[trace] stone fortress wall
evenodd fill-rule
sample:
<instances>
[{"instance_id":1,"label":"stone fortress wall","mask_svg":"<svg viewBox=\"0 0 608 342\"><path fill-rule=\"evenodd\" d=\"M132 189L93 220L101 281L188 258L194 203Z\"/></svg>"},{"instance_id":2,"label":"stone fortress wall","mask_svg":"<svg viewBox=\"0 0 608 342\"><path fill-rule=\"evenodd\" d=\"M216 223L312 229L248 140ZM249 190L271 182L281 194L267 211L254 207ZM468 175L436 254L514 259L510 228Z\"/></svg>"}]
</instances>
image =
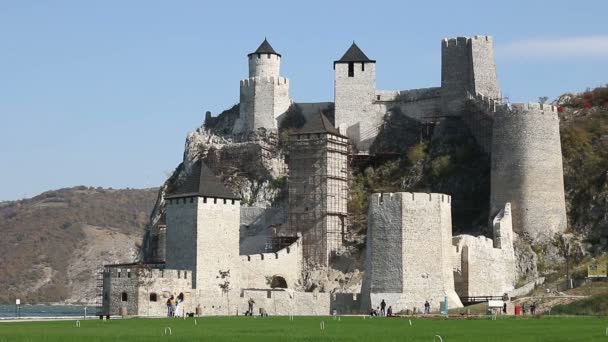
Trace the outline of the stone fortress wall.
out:
<instances>
[{"instance_id":1,"label":"stone fortress wall","mask_svg":"<svg viewBox=\"0 0 608 342\"><path fill-rule=\"evenodd\" d=\"M280 277L285 280L287 288L292 289L296 287L301 276L303 259L302 252L302 239L300 235L297 241L284 248L272 253L263 253L248 255L240 255L240 265L239 269L241 276L241 283L243 288L263 289L271 286L271 279L275 277Z\"/></svg>"},{"instance_id":2,"label":"stone fortress wall","mask_svg":"<svg viewBox=\"0 0 608 342\"><path fill-rule=\"evenodd\" d=\"M373 194L370 199L367 242L366 267L362 288L362 310L367 311L378 306L383 299L393 307L394 312L416 308L423 308L424 303L428 300L433 310L438 310L442 301L447 296L450 307L463 307L455 291L452 267L452 233L450 196L442 194L410 193L401 193Z\"/></svg>"},{"instance_id":3,"label":"stone fortress wall","mask_svg":"<svg viewBox=\"0 0 608 342\"><path fill-rule=\"evenodd\" d=\"M114 267L105 267L103 275L103 311L109 313L118 315L123 307L128 315L162 316L167 314L166 302L169 297L183 292L188 301L192 293L192 271L186 270L167 270L143 267L139 265L118 265Z\"/></svg>"},{"instance_id":4,"label":"stone fortress wall","mask_svg":"<svg viewBox=\"0 0 608 342\"><path fill-rule=\"evenodd\" d=\"M493 124L491 178L491 215L495 214L507 203L511 203L513 214L513 230L531 241L548 243L557 233L565 231L567 223L563 177L563 169L558 114L555 106L536 103L502 105L495 108Z\"/></svg>"},{"instance_id":5,"label":"stone fortress wall","mask_svg":"<svg viewBox=\"0 0 608 342\"><path fill-rule=\"evenodd\" d=\"M508 202L493 221L493 240L482 236L460 235L452 237L455 250L454 257L454 270L455 290L460 297L488 296L500 296L513 290L516 282L516 272L511 213L510 205Z\"/></svg>"},{"instance_id":6,"label":"stone fortress wall","mask_svg":"<svg viewBox=\"0 0 608 342\"><path fill-rule=\"evenodd\" d=\"M239 116L232 132L238 134L256 131L260 128L273 129L277 129L277 118L282 114L286 112L292 102L289 96L289 80L284 77L280 77L280 68L281 56L275 53L252 53L248 55L249 65L249 78L240 81L240 103Z\"/></svg>"},{"instance_id":7,"label":"stone fortress wall","mask_svg":"<svg viewBox=\"0 0 608 342\"><path fill-rule=\"evenodd\" d=\"M199 197L167 198L166 272L176 272L178 278L155 274L146 284L108 272L104 277L104 289L110 288L111 295L104 299L104 307L114 315L119 305L138 314L163 314L162 305L151 304L151 291L182 292L189 297L187 309L201 308L203 314L222 315L243 312L250 297L271 314L326 314L335 308L344 313L358 307L367 310L385 300L397 311L421 307L427 299L435 311L447 295L450 307L462 306L458 296L499 296L513 289L516 279L513 245L514 231L533 242L547 242L566 227L565 206L558 116L555 107L542 104L506 104L501 102L494 61L493 40L487 36L447 39L442 42L442 87L397 91L375 90L375 63L362 54L335 62L335 122L340 135L345 134L360 153L369 151L387 113L395 112L420 122L455 117L462 119L480 145L491 157L491 219L493 239L463 235L452 237L450 196L442 194L400 193L371 195L369 211L366 264L361 295L298 292L293 290L300 279L307 248L328 251L342 243L330 235L326 221L317 241L307 243L306 236L273 253L250 253L255 244L243 255L239 255L245 227L239 227L239 201ZM250 78L242 81L240 114L225 152L207 158L216 170L226 165L240 170L248 163L239 159L240 150L254 148L262 163L274 152L249 138L263 128L276 135L277 122L291 104L288 80L280 77L280 55L273 53L250 54ZM321 165L329 162L329 149L348 155L335 146L322 146L322 137L302 148L301 165L290 162L290 178L296 179L299 171L305 180L323 180L310 189L300 189L299 195L312 194L312 201L290 204L287 213L293 221L303 222L304 216L294 217L319 204L327 213L334 211L342 215L342 206L328 202L338 188L345 191L336 179L342 176ZM310 103L299 106L306 118L314 117L316 112L330 108L331 103ZM248 222L265 221L257 210L245 211ZM288 289L271 289L268 282L281 277ZM120 290L134 292L125 303L116 299ZM270 167L277 174L284 173L284 163ZM289 201L297 198L290 185ZM268 165L251 162L258 167L268 169ZM344 227L344 220L333 225ZM183 274L176 270L192 270Z\"/></svg>"},{"instance_id":8,"label":"stone fortress wall","mask_svg":"<svg viewBox=\"0 0 608 342\"><path fill-rule=\"evenodd\" d=\"M346 135L359 150L368 150L378 133L382 121L383 113L377 112L373 104L375 98L376 86L376 70L375 63L371 62L358 62L353 64L352 76L349 76L349 63L334 63L335 86L334 90L335 110L335 126L339 129L341 133Z\"/></svg>"},{"instance_id":9,"label":"stone fortress wall","mask_svg":"<svg viewBox=\"0 0 608 342\"><path fill-rule=\"evenodd\" d=\"M167 236L166 269L193 269L193 288L217 292L221 292L221 285L228 280L223 277L218 278L221 272L229 272L233 276L228 279L234 286L238 286L239 279L234 274L238 267L240 212L240 201L236 200L207 197L191 197L171 198L167 200L166 218L168 227Z\"/></svg>"}]
</instances>

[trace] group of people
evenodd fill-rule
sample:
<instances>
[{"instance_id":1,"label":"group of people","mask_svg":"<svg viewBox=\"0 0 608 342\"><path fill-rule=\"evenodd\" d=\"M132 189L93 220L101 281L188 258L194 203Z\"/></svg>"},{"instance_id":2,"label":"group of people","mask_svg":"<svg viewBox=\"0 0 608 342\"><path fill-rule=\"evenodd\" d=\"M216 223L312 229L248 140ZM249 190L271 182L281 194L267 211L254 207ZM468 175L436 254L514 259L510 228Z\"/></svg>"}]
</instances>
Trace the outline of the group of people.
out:
<instances>
[{"instance_id":1,"label":"group of people","mask_svg":"<svg viewBox=\"0 0 608 342\"><path fill-rule=\"evenodd\" d=\"M393 311L392 306L388 306L388 308L386 308L386 303L384 299L380 302L380 306L375 309L372 308L371 313L370 311L370 316L379 316L392 317L393 315ZM427 299L424 304L424 314L430 314L430 304ZM416 309L414 307L414 314L416 313Z\"/></svg>"},{"instance_id":2,"label":"group of people","mask_svg":"<svg viewBox=\"0 0 608 342\"><path fill-rule=\"evenodd\" d=\"M384 299L380 302L380 306L375 309L372 308L371 313L370 311L370 316L380 316L389 317L393 316L393 314L392 305L387 308L386 307L386 303Z\"/></svg>"},{"instance_id":3,"label":"group of people","mask_svg":"<svg viewBox=\"0 0 608 342\"><path fill-rule=\"evenodd\" d=\"M182 304L184 300L184 296L181 292L177 297L177 298L173 295L168 299L166 303L167 307L167 316L170 317L179 317L181 316Z\"/></svg>"}]
</instances>

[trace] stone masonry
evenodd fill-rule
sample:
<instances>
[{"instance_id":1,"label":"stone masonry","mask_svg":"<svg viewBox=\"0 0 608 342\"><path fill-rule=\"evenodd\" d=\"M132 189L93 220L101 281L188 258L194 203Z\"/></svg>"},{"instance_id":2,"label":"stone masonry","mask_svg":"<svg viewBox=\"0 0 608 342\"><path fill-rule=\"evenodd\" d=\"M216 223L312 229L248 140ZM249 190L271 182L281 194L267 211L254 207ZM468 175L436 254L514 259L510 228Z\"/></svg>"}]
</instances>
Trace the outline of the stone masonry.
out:
<instances>
[{"instance_id":1,"label":"stone masonry","mask_svg":"<svg viewBox=\"0 0 608 342\"><path fill-rule=\"evenodd\" d=\"M256 131L260 128L273 129L277 129L277 117L286 112L291 104L291 100L289 96L289 79L280 76L280 69L281 55L275 52L266 39L255 52L248 54L249 66L249 78L240 81L240 113L233 130L234 133L244 133Z\"/></svg>"},{"instance_id":2,"label":"stone masonry","mask_svg":"<svg viewBox=\"0 0 608 342\"><path fill-rule=\"evenodd\" d=\"M564 188L562 158L558 114L555 106L537 104L513 104L509 106L499 106L494 114L492 145L491 186L491 214L495 214L507 203L511 203L514 231L532 241L547 243L553 239L556 233L562 232L566 229L567 223Z\"/></svg>"},{"instance_id":3,"label":"stone masonry","mask_svg":"<svg viewBox=\"0 0 608 342\"><path fill-rule=\"evenodd\" d=\"M493 239L489 239L483 236L459 235L453 237L453 244L455 248L454 261L454 270L455 290L460 297L489 296L500 296L513 290L516 280L515 256L513 246L513 240L512 221L510 204L508 202L493 221Z\"/></svg>"},{"instance_id":4,"label":"stone masonry","mask_svg":"<svg viewBox=\"0 0 608 342\"><path fill-rule=\"evenodd\" d=\"M438 310L441 302L447 296L450 308L461 307L462 303L455 291L452 267L452 236L450 196L442 194L412 193L373 194L370 199L368 223L366 270L362 287L362 310L367 311L378 306L383 299L397 312L408 309L422 308L426 300L430 302L432 310Z\"/></svg>"}]
</instances>

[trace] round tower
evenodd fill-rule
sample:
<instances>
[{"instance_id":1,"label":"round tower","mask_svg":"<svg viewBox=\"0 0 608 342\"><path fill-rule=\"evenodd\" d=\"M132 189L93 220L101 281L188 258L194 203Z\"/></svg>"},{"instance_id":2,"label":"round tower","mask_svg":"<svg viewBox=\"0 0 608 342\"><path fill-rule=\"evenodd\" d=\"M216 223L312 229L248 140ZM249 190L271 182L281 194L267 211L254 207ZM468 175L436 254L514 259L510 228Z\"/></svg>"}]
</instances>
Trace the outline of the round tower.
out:
<instances>
[{"instance_id":1,"label":"round tower","mask_svg":"<svg viewBox=\"0 0 608 342\"><path fill-rule=\"evenodd\" d=\"M265 38L262 43L256 50L248 55L249 65L249 78L240 81L240 96L239 117L234 126L233 133L240 134L256 131L261 128L272 130L277 129L277 117L286 112L291 104L291 100L289 96L289 79L280 76L280 67L281 55L274 50Z\"/></svg>"},{"instance_id":2,"label":"round tower","mask_svg":"<svg viewBox=\"0 0 608 342\"><path fill-rule=\"evenodd\" d=\"M513 230L533 242L546 243L553 239L556 233L562 232L567 228L563 175L563 169L558 116L556 107L536 103L499 106L494 117L492 145L491 180L491 217L495 216L507 203L511 202L513 225Z\"/></svg>"},{"instance_id":3,"label":"round tower","mask_svg":"<svg viewBox=\"0 0 608 342\"><path fill-rule=\"evenodd\" d=\"M249 77L279 77L280 73L280 69L281 55L276 52L265 38L261 45L257 48L255 52L248 54L249 64Z\"/></svg>"}]
</instances>

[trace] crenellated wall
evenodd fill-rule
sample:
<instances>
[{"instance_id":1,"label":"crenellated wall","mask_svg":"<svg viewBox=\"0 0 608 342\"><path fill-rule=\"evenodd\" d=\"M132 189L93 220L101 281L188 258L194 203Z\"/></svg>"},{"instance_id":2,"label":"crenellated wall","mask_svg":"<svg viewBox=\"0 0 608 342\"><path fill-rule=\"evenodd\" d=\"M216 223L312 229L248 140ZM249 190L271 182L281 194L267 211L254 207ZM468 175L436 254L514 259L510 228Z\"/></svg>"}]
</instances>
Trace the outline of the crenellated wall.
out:
<instances>
[{"instance_id":1,"label":"crenellated wall","mask_svg":"<svg viewBox=\"0 0 608 342\"><path fill-rule=\"evenodd\" d=\"M443 114L461 116L468 93L480 93L492 99L500 99L501 95L497 79L494 55L493 40L492 36L475 36L470 38L466 37L447 38L442 41L442 56L441 79Z\"/></svg>"},{"instance_id":2,"label":"crenellated wall","mask_svg":"<svg viewBox=\"0 0 608 342\"><path fill-rule=\"evenodd\" d=\"M300 278L302 269L302 239L300 236L295 243L288 246L273 253L263 253L247 255L240 255L240 260L241 288L248 288L263 289L270 287L270 279L273 277L281 277L286 281L288 289L293 289Z\"/></svg>"},{"instance_id":3,"label":"crenellated wall","mask_svg":"<svg viewBox=\"0 0 608 342\"><path fill-rule=\"evenodd\" d=\"M257 76L242 80L240 83L240 112L239 116L240 122L235 128L237 133L249 132L257 130L258 128L273 129L277 129L277 117L286 112L291 104L291 100L289 97L289 79L277 76Z\"/></svg>"},{"instance_id":4,"label":"crenellated wall","mask_svg":"<svg viewBox=\"0 0 608 342\"><path fill-rule=\"evenodd\" d=\"M166 300L172 295L184 294L186 302L191 302L192 272L188 270L169 270L137 265L123 266L117 265L104 268L103 281L104 288L102 305L104 314L119 315L121 308L126 308L128 315L155 316L166 316L167 312ZM127 300L122 296L124 292Z\"/></svg>"},{"instance_id":5,"label":"crenellated wall","mask_svg":"<svg viewBox=\"0 0 608 342\"><path fill-rule=\"evenodd\" d=\"M492 145L491 188L491 215L495 215L507 203L511 203L513 215L513 230L533 242L549 242L556 233L563 232L567 224L563 177L563 169L558 114L555 106L535 103L498 106L494 115Z\"/></svg>"},{"instance_id":6,"label":"crenellated wall","mask_svg":"<svg viewBox=\"0 0 608 342\"><path fill-rule=\"evenodd\" d=\"M168 199L166 213L167 225L166 269L193 269L193 288L201 290L206 290L219 293L221 289L221 285L228 281L234 286L238 286L240 280L238 276L239 254L240 201L236 200L197 196ZM228 276L220 277L220 272L229 272Z\"/></svg>"},{"instance_id":7,"label":"crenellated wall","mask_svg":"<svg viewBox=\"0 0 608 342\"><path fill-rule=\"evenodd\" d=\"M370 198L366 258L366 270L362 287L362 310L366 311L379 305L383 299L397 312L405 309L422 308L427 299L433 310L438 310L441 302L447 295L450 307L461 307L462 305L454 289L452 250L451 197L443 194L411 193L373 194Z\"/></svg>"},{"instance_id":8,"label":"crenellated wall","mask_svg":"<svg viewBox=\"0 0 608 342\"><path fill-rule=\"evenodd\" d=\"M516 273L511 220L510 204L507 203L493 221L493 227L494 235L492 240L483 236L459 235L453 237L454 253L454 278L456 291L460 297L483 296L500 296L514 289L517 278Z\"/></svg>"}]
</instances>

